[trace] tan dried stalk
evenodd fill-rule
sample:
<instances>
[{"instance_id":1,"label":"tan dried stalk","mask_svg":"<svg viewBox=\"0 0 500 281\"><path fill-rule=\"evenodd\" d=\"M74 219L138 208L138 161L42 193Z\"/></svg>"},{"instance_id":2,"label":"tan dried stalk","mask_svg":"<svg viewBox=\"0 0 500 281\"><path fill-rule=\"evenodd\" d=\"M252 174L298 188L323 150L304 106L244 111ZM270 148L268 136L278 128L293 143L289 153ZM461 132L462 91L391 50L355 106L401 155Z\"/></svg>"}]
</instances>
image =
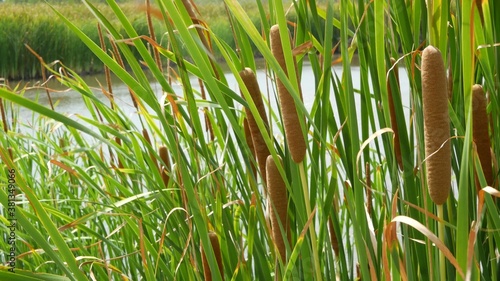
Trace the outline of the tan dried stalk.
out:
<instances>
[{"instance_id":1,"label":"tan dried stalk","mask_svg":"<svg viewBox=\"0 0 500 281\"><path fill-rule=\"evenodd\" d=\"M394 151L397 162L400 170L403 170L403 164L400 145L400 139L398 127L397 122L397 118L395 110L394 99L394 93L396 93L399 91L397 89L393 90L390 84L390 80L388 77L387 83L388 99L390 112L391 124L392 128L394 132ZM399 77L398 68L396 64L396 60L394 58L390 58L391 66L397 82L397 86L399 89Z\"/></svg>"}]
</instances>

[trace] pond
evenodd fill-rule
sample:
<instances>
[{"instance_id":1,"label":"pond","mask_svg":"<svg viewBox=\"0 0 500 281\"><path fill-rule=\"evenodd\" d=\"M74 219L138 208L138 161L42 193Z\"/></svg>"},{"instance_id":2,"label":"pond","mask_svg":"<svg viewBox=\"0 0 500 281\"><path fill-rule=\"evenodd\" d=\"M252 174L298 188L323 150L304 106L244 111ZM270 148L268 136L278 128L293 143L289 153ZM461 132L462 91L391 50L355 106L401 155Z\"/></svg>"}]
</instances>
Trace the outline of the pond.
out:
<instances>
[{"instance_id":1,"label":"pond","mask_svg":"<svg viewBox=\"0 0 500 281\"><path fill-rule=\"evenodd\" d=\"M71 90L66 90L56 81L50 81L47 86L57 91L50 94L58 112L69 115L74 115L76 114L89 117L90 115L79 93ZM133 119L137 115L131 100L127 86L122 83L118 78L112 77L113 92L117 105L127 114ZM304 105L308 110L312 107L315 96L314 74L310 64L306 61L303 65L301 79L301 83ZM410 103L409 95L410 91L409 81L406 74L406 70L401 67L399 71L400 73L400 85L405 115L408 117L410 113L409 109ZM105 103L108 103L107 99L101 91L100 86L106 87L104 74L98 74L83 77L89 86L94 88L97 97ZM38 99L39 104L49 107L49 100L43 89L35 87L26 92L25 96L31 99ZM256 75L262 92L266 94L266 88L270 83L270 79L267 75L263 63L259 63L260 66L257 71ZM354 89L360 89L360 70L359 66L353 65L351 71ZM232 73L226 71L225 75L228 82L228 86L237 93L239 93L237 82ZM21 109L19 116L20 122L25 123L32 120L32 113L25 109ZM161 87L151 76L151 87L157 94L159 100L162 94ZM332 67L332 72L339 77L343 74L341 65ZM177 95L182 96L182 89L180 84L173 83L173 88ZM195 90L199 90L198 82L196 77L192 77L191 81ZM270 102L274 111L277 107L275 99L272 96ZM30 81L28 85L38 85L40 81ZM332 105L335 106L335 101L333 93L331 96ZM361 103L359 96L356 94L356 104Z\"/></svg>"}]
</instances>

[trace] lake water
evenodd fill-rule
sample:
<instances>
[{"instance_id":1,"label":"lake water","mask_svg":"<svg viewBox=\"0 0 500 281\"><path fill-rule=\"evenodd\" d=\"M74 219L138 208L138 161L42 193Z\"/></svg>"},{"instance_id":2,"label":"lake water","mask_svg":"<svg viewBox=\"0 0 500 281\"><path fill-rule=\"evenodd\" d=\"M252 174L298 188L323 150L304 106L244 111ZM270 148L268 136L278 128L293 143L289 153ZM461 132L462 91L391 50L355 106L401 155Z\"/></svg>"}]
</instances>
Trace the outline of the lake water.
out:
<instances>
[{"instance_id":1,"label":"lake water","mask_svg":"<svg viewBox=\"0 0 500 281\"><path fill-rule=\"evenodd\" d=\"M59 90L50 94L58 112L72 116L78 114L84 116L89 117L90 115L82 99L80 94L74 91L66 90L56 81L52 81L47 85L53 89ZM132 103L128 89L121 81L113 77L112 80L114 97L117 104L132 120L138 120L138 116ZM309 111L313 104L316 90L314 83L314 77L311 66L308 62L304 62L301 79L301 83L304 105ZM409 94L410 88L407 74L405 68L400 68L400 86L405 114L408 118L410 114L409 108L410 104ZM89 86L95 87L96 96L106 104L109 104L108 100L102 93L100 89L99 82L105 87L105 78L103 74L98 75L86 76L85 79ZM39 104L49 107L49 101L43 89L38 88L27 91L25 96L31 99L38 98ZM270 78L267 77L265 69L261 66L256 73L262 93L266 93L266 87L271 84ZM360 70L359 66L351 66L351 73L354 89L360 89ZM20 122L24 123L32 121L32 112L21 108L19 116ZM237 82L231 73L226 73L225 75L228 82L228 86L237 93L239 93ZM158 100L160 100L162 93L161 86L152 79L151 84L152 89L157 93ZM342 67L340 66L334 66L332 70L338 77L342 77ZM180 85L174 83L173 88L177 95L182 96L182 89ZM199 90L197 77L192 77L191 81L195 90ZM277 108L275 98L271 97L270 103L273 109ZM331 100L334 107L336 106L333 93L331 93ZM355 99L358 105L361 101L357 93ZM33 81L29 85L34 85L39 82ZM372 100L374 108L376 105Z\"/></svg>"}]
</instances>

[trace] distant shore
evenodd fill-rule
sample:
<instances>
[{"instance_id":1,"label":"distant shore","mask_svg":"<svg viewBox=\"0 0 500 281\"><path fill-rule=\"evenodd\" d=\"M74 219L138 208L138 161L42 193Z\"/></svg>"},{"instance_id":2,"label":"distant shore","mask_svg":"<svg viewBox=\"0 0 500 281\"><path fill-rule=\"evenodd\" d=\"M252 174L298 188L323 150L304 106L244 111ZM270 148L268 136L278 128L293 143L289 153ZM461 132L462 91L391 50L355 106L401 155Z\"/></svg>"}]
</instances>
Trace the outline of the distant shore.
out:
<instances>
[{"instance_id":1,"label":"distant shore","mask_svg":"<svg viewBox=\"0 0 500 281\"><path fill-rule=\"evenodd\" d=\"M26 44L44 59L45 63L50 64L57 61L80 74L98 74L104 71L102 63L76 35L57 16L48 5L43 3L31 4L16 4L0 3L0 29L4 35L0 37L0 55L3 59L0 65L0 77L11 81L37 79L42 77L42 69L39 59L27 49ZM236 50L230 22L225 13L220 12L225 10L222 3L211 3L199 4L201 19L209 25L214 35ZM97 26L98 22L92 14L81 4L61 4L53 6L80 29L94 42L99 45L100 40ZM149 32L145 6L136 2L127 2L120 5L123 11L136 31L141 35L149 36ZM168 42L164 30L164 22L158 19L158 11L151 13L153 17L153 27L156 39L159 44L166 48ZM251 2L245 2L245 9L256 27L260 29L261 21L257 6ZM111 23L114 27L121 25L107 6L101 4L97 6ZM104 32L105 47L108 54L112 56L112 46ZM220 52L214 47L214 55L217 59L221 59ZM292 23L295 19L296 15L292 12L287 15ZM140 56L134 49L130 47L136 59L140 60ZM129 38L123 29L119 31L124 38ZM255 47L253 47L256 58L260 55Z\"/></svg>"}]
</instances>

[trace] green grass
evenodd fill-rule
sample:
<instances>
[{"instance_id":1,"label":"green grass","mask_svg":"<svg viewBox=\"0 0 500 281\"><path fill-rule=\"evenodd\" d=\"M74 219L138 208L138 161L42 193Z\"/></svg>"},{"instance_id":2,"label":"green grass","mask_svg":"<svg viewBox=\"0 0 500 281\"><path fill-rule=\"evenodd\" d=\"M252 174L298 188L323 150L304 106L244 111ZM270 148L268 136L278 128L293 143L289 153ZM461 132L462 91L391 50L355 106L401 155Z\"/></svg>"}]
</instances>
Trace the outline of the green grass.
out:
<instances>
[{"instance_id":1,"label":"green grass","mask_svg":"<svg viewBox=\"0 0 500 281\"><path fill-rule=\"evenodd\" d=\"M2 3L0 11L0 55L3 59L0 65L0 76L12 80L42 78L42 69L37 58L24 45L28 45L48 63L59 61L81 74L103 73L103 64L61 21L55 19L55 14L45 3L27 4L28 3L18 4ZM199 8L204 16L203 20L204 24L209 24L212 30L219 38L235 49L235 43L230 23L227 19L223 1L215 2L203 2ZM56 4L56 9L60 11L81 29L89 38L98 44L99 38L97 27L97 21L90 11L80 3L72 3L68 4ZM141 35L148 35L148 30L144 4L131 1L127 1L119 5L129 17L129 19L135 30ZM153 24L155 28L155 35L159 43L166 47L168 41L161 25L161 19L153 19ZM247 12L256 26L260 24L259 12L256 6L250 1L245 1L244 4ZM97 6L102 10L104 15L111 20L112 24L120 25L114 18L112 11L103 4L98 2ZM288 15L289 21L296 21L296 14L292 12ZM223 58L217 48L213 54L219 59ZM111 49L109 42L105 39L107 50ZM160 11L156 10L156 17L161 16ZM126 37L123 30L117 30ZM135 53L136 58L140 59L139 55ZM188 53L184 49L182 53Z\"/></svg>"},{"instance_id":2,"label":"green grass","mask_svg":"<svg viewBox=\"0 0 500 281\"><path fill-rule=\"evenodd\" d=\"M3 59L0 65L0 77L12 79L28 79L42 77L41 68L38 59L25 47L26 43L48 63L59 60L80 73L103 72L103 65L95 56L61 21L55 20L55 15L45 3L32 4L7 4L3 3L0 10L0 25L1 29L0 38L0 53ZM82 4L67 4L56 6L61 10L71 19L95 42L99 42L97 27L97 22L89 11L84 8ZM142 34L147 34L147 28L144 17L139 17L136 11L139 5L125 4L124 7L130 15L136 15L131 19L136 29ZM109 17L112 13L109 9L105 9Z\"/></svg>"},{"instance_id":3,"label":"green grass","mask_svg":"<svg viewBox=\"0 0 500 281\"><path fill-rule=\"evenodd\" d=\"M238 3L234 0L200 6L200 14L211 48L204 45L182 0L156 0L154 26L157 42L138 35L149 35L145 12L139 15L111 0L105 5L84 1L86 11L79 10L78 14L94 14L93 29L98 20L117 48L103 51L92 28L87 29L67 6L55 6L50 22L36 28L64 30L77 48L69 52L73 59L90 54L129 87L135 105L134 114L116 105L111 95L103 102L78 74L82 67L63 60L63 64L43 66L63 85L79 93L91 117L67 116L25 97L25 89L0 87L2 111L0 191L3 264L8 263L8 170L16 170L16 246L17 266L15 275L0 267L0 277L11 280L121 280L204 280L200 247L205 249L213 280L273 280L277 275L284 280L354 280L497 280L497 257L500 223L496 201L498 176L493 187L487 187L473 141L471 90L473 83L481 83L488 94L488 108L494 172L498 170L499 140L498 87L500 25L493 18L500 8L496 1L482 1L482 18L471 0L454 1L440 10L426 7L425 1L340 1L334 4L297 0L288 15L289 5L275 0ZM446 69L451 69L453 92L449 103L452 156L452 192L440 211L429 199L426 180L420 65L420 51L431 42L443 50ZM287 185L291 239L287 246L287 261L277 262L268 220L266 188L243 129L245 106L254 115L272 157L284 160L278 168ZM276 79L280 79L296 101L298 113L304 117L303 134L307 139L307 154L304 162L297 164L291 158L283 127L281 110L267 106L270 129L266 127L238 74L245 67L255 68L257 55L266 59L267 84L259 85L266 102L277 100ZM275 24L292 31L292 45L284 50L289 72L300 71L305 61L311 64L313 78L316 93L303 93L314 97L310 110L302 104L297 80L284 74L269 47L269 27ZM387 75L391 57L398 59L410 84L410 94L392 90L403 165L400 170L395 156L387 86L398 89L393 71ZM208 235L211 230L218 235L224 268L221 276ZM223 67L236 77L239 89L228 83L222 73ZM355 52L359 59L360 77L350 72ZM34 113L31 120L17 120L20 108ZM332 72L332 61L341 59L343 73ZM169 164L160 159L159 147L168 148ZM294 71L292 46L303 46L295 49L298 69ZM331 235L337 236L338 254L333 249ZM149 77L160 85L161 93L152 88ZM35 57L31 72L41 68ZM155 57L152 46L159 52L161 64ZM174 91L173 84L180 82L183 88ZM476 178L484 189L476 191ZM193 81L203 84L203 94ZM50 39L39 44L58 44ZM353 85L354 79L361 81L359 88Z\"/></svg>"}]
</instances>

